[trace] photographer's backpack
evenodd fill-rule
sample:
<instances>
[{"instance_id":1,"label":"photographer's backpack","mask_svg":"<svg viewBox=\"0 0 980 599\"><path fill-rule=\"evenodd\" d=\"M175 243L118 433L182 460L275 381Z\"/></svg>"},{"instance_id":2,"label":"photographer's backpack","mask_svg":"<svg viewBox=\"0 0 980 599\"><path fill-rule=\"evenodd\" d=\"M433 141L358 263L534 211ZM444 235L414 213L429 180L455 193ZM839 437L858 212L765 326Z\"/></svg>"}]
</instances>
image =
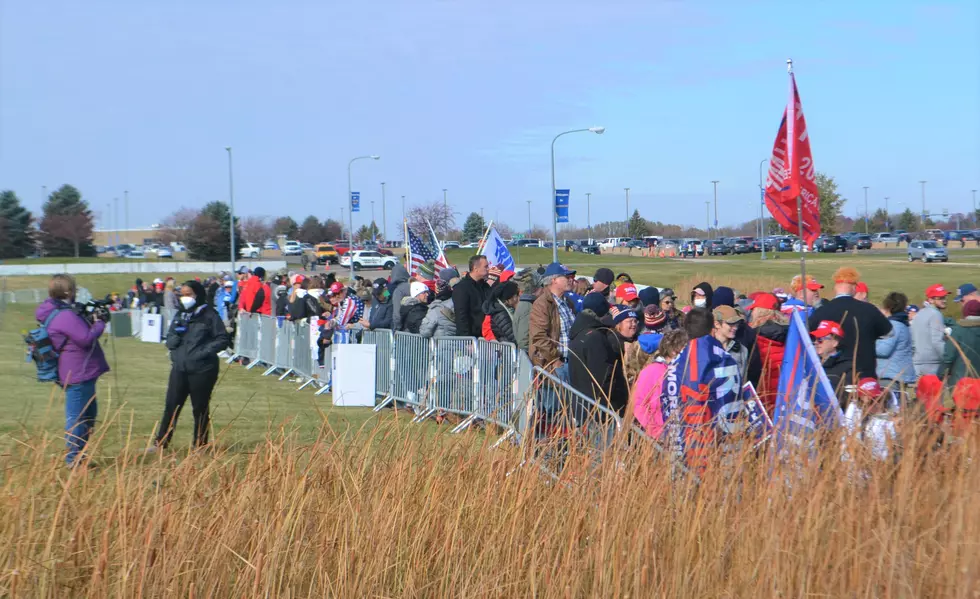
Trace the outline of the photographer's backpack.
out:
<instances>
[{"instance_id":1,"label":"photographer's backpack","mask_svg":"<svg viewBox=\"0 0 980 599\"><path fill-rule=\"evenodd\" d=\"M28 332L24 338L28 348L27 356L34 361L37 371L37 381L42 382L50 382L57 383L59 379L58 374L58 359L61 351L67 342L67 338L60 348L55 349L48 332L48 327L55 316L66 308L56 308L50 313L39 327Z\"/></svg>"}]
</instances>

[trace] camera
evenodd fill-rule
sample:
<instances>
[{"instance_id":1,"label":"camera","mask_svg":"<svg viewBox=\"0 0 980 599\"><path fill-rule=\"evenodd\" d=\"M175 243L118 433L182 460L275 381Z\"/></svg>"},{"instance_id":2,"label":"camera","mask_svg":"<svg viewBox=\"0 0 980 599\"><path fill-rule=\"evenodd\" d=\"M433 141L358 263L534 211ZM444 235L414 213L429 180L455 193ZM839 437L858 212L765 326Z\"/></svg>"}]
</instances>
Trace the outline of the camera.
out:
<instances>
[{"instance_id":1,"label":"camera","mask_svg":"<svg viewBox=\"0 0 980 599\"><path fill-rule=\"evenodd\" d=\"M109 321L111 316L110 309L111 302L104 300L97 300L93 299L84 303L76 302L72 307L74 312L91 324L93 324L98 320L105 322Z\"/></svg>"}]
</instances>

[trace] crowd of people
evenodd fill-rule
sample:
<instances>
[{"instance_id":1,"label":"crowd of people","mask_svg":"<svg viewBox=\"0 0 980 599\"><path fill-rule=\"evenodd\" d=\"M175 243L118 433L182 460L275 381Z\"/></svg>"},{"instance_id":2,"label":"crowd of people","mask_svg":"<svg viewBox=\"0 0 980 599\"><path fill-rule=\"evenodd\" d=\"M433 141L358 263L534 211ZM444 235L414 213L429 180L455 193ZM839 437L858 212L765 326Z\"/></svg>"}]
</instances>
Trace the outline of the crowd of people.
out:
<instances>
[{"instance_id":1,"label":"crowd of people","mask_svg":"<svg viewBox=\"0 0 980 599\"><path fill-rule=\"evenodd\" d=\"M629 274L600 267L589 280L559 263L511 272L490 266L485 256L473 256L462 273L452 267L439 270L429 261L412 273L398 264L389 277L369 280L357 276L346 285L329 272L307 275L285 271L270 276L260 267L178 284L171 278L146 282L139 279L124 296L114 292L106 298L112 308L145 307L174 310L166 340L173 364L155 447L166 447L188 395L194 408L194 444L207 444L208 406L218 373L218 358L233 342L238 313L250 313L316 323L320 362L329 344L348 342L365 330L394 330L430 337L471 337L512 343L538 367L620 416L631 414L650 436L659 437L683 400L666 382L683 351L699 343L713 366L704 387L737 391L716 394L736 400L743 382L751 382L768 413L773 415L792 312L803 312L818 357L843 409L857 398L879 398L889 391L905 403L914 401L917 385L923 378L941 380L953 398L974 410L980 407L980 383L975 368L980 362L980 291L972 284L961 284L953 301L960 305L960 319L947 317L949 291L939 284L927 287L918 306L901 292L886 293L878 306L870 302L870 291L855 269L843 266L833 276L831 296L824 297L824 286L811 276L792 278L787 289L737 290L703 281L681 295L670 288L636 285ZM97 342L105 324L80 321L64 308L74 301L74 279L60 274L52 279L49 299L36 310L39 323L48 320L53 343L61 349L70 465L83 449L95 417L94 380L109 369ZM546 416L560 408L544 394L539 407Z\"/></svg>"}]
</instances>

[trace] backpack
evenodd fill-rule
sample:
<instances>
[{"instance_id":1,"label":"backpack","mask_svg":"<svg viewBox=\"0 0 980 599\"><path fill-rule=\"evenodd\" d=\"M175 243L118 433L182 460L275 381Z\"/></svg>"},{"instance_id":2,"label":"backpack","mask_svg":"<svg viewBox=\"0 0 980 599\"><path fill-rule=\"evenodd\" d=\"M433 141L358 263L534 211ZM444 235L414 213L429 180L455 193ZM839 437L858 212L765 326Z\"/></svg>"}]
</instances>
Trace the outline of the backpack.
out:
<instances>
[{"instance_id":1,"label":"backpack","mask_svg":"<svg viewBox=\"0 0 980 599\"><path fill-rule=\"evenodd\" d=\"M28 347L27 358L34 361L37 371L37 381L42 382L50 382L55 383L59 382L58 369L58 358L67 343L67 337L60 348L56 349L48 333L48 327L55 316L67 308L55 308L39 327L27 332L24 338Z\"/></svg>"}]
</instances>

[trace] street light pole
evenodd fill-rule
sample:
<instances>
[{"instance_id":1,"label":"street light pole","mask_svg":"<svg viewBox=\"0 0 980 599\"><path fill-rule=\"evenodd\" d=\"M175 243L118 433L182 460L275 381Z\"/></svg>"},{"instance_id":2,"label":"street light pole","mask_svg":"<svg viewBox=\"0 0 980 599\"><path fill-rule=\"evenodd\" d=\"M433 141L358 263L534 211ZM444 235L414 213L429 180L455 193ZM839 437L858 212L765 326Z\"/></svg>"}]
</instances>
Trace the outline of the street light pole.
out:
<instances>
[{"instance_id":1,"label":"street light pole","mask_svg":"<svg viewBox=\"0 0 980 599\"><path fill-rule=\"evenodd\" d=\"M868 194L869 186L863 186L864 191L865 215L865 222L866 234L869 234L869 227L868 204Z\"/></svg>"},{"instance_id":2,"label":"street light pole","mask_svg":"<svg viewBox=\"0 0 980 599\"><path fill-rule=\"evenodd\" d=\"M714 226L716 230L718 225L717 200L717 185L719 182L717 179L712 181L713 186L714 202ZM710 238L710 226L708 232Z\"/></svg>"},{"instance_id":3,"label":"street light pole","mask_svg":"<svg viewBox=\"0 0 980 599\"><path fill-rule=\"evenodd\" d=\"M382 198L383 225L382 229L383 235L383 241L388 242L389 240L386 227L387 226L386 211L385 183L386 182L381 182Z\"/></svg>"},{"instance_id":4,"label":"street light pole","mask_svg":"<svg viewBox=\"0 0 980 599\"><path fill-rule=\"evenodd\" d=\"M235 214L234 205L233 182L233 168L232 149L229 145L225 147L227 153L228 159L229 191L230 227L230 259L232 272L234 273L236 269L235 234Z\"/></svg>"},{"instance_id":5,"label":"street light pole","mask_svg":"<svg viewBox=\"0 0 980 599\"><path fill-rule=\"evenodd\" d=\"M401 197L401 201L403 217L403 238L404 236L404 225L407 219L406 206L405 197L407 196L402 195ZM406 241L408 240L404 240L402 241Z\"/></svg>"},{"instance_id":6,"label":"street light pole","mask_svg":"<svg viewBox=\"0 0 980 599\"><path fill-rule=\"evenodd\" d=\"M528 208L528 237L530 237L531 232L532 228L531 217L531 204L532 200L527 200Z\"/></svg>"},{"instance_id":7,"label":"street light pole","mask_svg":"<svg viewBox=\"0 0 980 599\"><path fill-rule=\"evenodd\" d=\"M348 164L348 196L349 208L348 212L349 224L349 245L348 254L350 257L350 280L354 281L354 262L352 253L354 248L353 239L353 222L352 183L351 167L354 162L359 160L370 159L377 160L381 157L377 155L368 155L352 158Z\"/></svg>"},{"instance_id":8,"label":"street light pole","mask_svg":"<svg viewBox=\"0 0 980 599\"><path fill-rule=\"evenodd\" d=\"M376 229L375 218L374 205L375 201L371 199L371 223L372 241L376 241L376 232L375 234Z\"/></svg>"},{"instance_id":9,"label":"street light pole","mask_svg":"<svg viewBox=\"0 0 980 599\"><path fill-rule=\"evenodd\" d=\"M926 208L925 189L927 181L925 180L920 180L919 182L921 185L921 192L922 210L920 216L920 229L925 230L925 226L924 222L926 214Z\"/></svg>"},{"instance_id":10,"label":"street light pole","mask_svg":"<svg viewBox=\"0 0 980 599\"><path fill-rule=\"evenodd\" d=\"M118 207L118 198L113 198L114 216L114 221L116 225L116 246L118 247L121 242L120 233Z\"/></svg>"},{"instance_id":11,"label":"street light pole","mask_svg":"<svg viewBox=\"0 0 980 599\"><path fill-rule=\"evenodd\" d=\"M977 218L976 197L977 189L971 190L972 194L973 210L973 214L974 226L977 227Z\"/></svg>"},{"instance_id":12,"label":"street light pole","mask_svg":"<svg viewBox=\"0 0 980 599\"><path fill-rule=\"evenodd\" d=\"M630 187L624 188L626 195L626 210L625 233L625 237L630 237L629 225L630 215L629 209L630 197Z\"/></svg>"},{"instance_id":13,"label":"street light pole","mask_svg":"<svg viewBox=\"0 0 980 599\"><path fill-rule=\"evenodd\" d=\"M124 213L125 219L124 221L126 230L129 230L130 226L129 217L129 212L128 207L129 209L128 198L128 190L124 190Z\"/></svg>"},{"instance_id":14,"label":"street light pole","mask_svg":"<svg viewBox=\"0 0 980 599\"><path fill-rule=\"evenodd\" d=\"M885 207L885 226L886 232L890 231L890 216L888 204L889 199L888 195L884 197Z\"/></svg>"},{"instance_id":15,"label":"street light pole","mask_svg":"<svg viewBox=\"0 0 980 599\"><path fill-rule=\"evenodd\" d=\"M605 131L605 127L591 127L591 128L571 130L560 133L554 137L551 146L551 166L552 192L548 203L551 207L552 235L553 262L558 262L557 245L557 212L555 204L556 198L555 153L555 144L559 137L572 133L583 132L592 132L597 134L601 134Z\"/></svg>"},{"instance_id":16,"label":"street light pole","mask_svg":"<svg viewBox=\"0 0 980 599\"><path fill-rule=\"evenodd\" d=\"M586 193L587 199L587 228L588 232L589 242L591 245L591 237L592 233L591 226L590 210L591 198L591 193Z\"/></svg>"},{"instance_id":17,"label":"street light pole","mask_svg":"<svg viewBox=\"0 0 980 599\"><path fill-rule=\"evenodd\" d=\"M711 201L705 201L706 207L706 230L710 238L710 213Z\"/></svg>"},{"instance_id":18,"label":"street light pole","mask_svg":"<svg viewBox=\"0 0 980 599\"><path fill-rule=\"evenodd\" d=\"M442 189L444 196L444 242L448 237L448 226L449 216L447 194L447 188Z\"/></svg>"}]
</instances>

